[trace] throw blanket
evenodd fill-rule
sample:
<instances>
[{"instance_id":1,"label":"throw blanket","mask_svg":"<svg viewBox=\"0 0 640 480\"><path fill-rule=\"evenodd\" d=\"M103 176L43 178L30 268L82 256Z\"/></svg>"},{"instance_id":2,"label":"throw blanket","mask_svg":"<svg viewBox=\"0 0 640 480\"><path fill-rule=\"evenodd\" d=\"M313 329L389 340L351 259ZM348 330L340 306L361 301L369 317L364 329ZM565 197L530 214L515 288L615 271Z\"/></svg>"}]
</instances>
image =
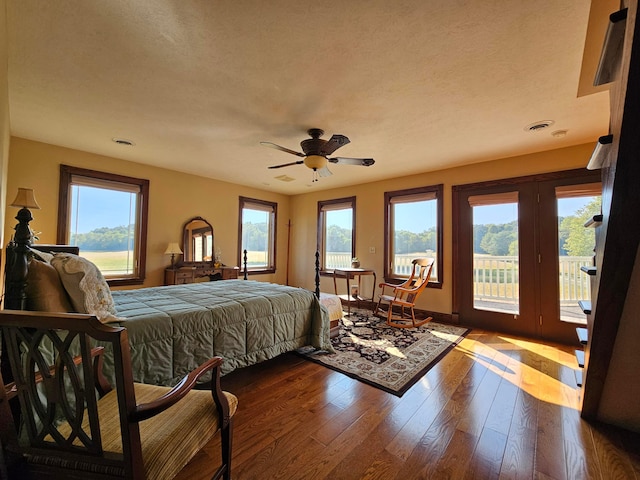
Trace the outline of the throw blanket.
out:
<instances>
[{"instance_id":1,"label":"throw blanket","mask_svg":"<svg viewBox=\"0 0 640 480\"><path fill-rule=\"evenodd\" d=\"M171 386L208 358L218 355L224 358L222 373L269 359L285 352L309 345L318 349L333 351L329 338L329 320L327 310L321 306L313 293L303 289L262 282L239 280L222 281L118 291L113 292L118 317L124 319L118 324L127 328L131 350L135 382ZM107 360L105 367L108 378L112 367Z\"/></svg>"}]
</instances>

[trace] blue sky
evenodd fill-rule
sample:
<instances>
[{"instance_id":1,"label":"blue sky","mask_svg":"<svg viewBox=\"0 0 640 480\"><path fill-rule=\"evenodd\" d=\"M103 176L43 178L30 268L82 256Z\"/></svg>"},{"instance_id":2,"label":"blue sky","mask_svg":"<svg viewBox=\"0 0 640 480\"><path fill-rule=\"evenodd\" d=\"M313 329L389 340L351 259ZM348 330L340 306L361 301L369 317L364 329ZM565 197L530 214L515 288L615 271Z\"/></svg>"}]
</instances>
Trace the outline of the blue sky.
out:
<instances>
[{"instance_id":1,"label":"blue sky","mask_svg":"<svg viewBox=\"0 0 640 480\"><path fill-rule=\"evenodd\" d=\"M424 231L435 225L435 219L425 218L423 211L423 206L418 204L403 203L396 218L396 229L402 230L413 231L417 233ZM351 216L349 210L334 210L332 213L332 218L339 227L346 228L351 228ZM417 225L416 219L420 219L421 224ZM357 216L356 221L359 221Z\"/></svg>"},{"instance_id":2,"label":"blue sky","mask_svg":"<svg viewBox=\"0 0 640 480\"><path fill-rule=\"evenodd\" d=\"M111 228L119 226L126 226L130 221L128 215L131 198L132 194L125 192L120 192L97 188L89 187L82 187L80 190L80 207L78 212L80 220L77 226L77 233L86 233L97 228L103 227L107 227ZM72 222L75 221L75 212L71 211ZM71 201L75 206L75 198Z\"/></svg>"}]
</instances>

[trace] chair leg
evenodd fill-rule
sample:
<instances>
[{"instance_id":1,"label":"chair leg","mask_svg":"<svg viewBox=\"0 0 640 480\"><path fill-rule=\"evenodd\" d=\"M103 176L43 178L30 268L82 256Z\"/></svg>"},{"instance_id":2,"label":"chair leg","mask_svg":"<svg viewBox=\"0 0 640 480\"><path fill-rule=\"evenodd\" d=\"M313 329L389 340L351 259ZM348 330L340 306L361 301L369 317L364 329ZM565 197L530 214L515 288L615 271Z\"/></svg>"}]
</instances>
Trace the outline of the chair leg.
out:
<instances>
[{"instance_id":1,"label":"chair leg","mask_svg":"<svg viewBox=\"0 0 640 480\"><path fill-rule=\"evenodd\" d=\"M223 480L231 480L232 449L233 427L233 418L231 418L228 427L224 433L225 437L227 438L223 441L222 450L227 466L226 473Z\"/></svg>"},{"instance_id":2,"label":"chair leg","mask_svg":"<svg viewBox=\"0 0 640 480\"><path fill-rule=\"evenodd\" d=\"M232 449L233 427L233 418L230 418L228 425L221 429L221 449L222 465L216 474L213 478L216 479L220 478L220 473L222 473L222 478L225 480L231 480L231 469Z\"/></svg>"},{"instance_id":3,"label":"chair leg","mask_svg":"<svg viewBox=\"0 0 640 480\"><path fill-rule=\"evenodd\" d=\"M416 320L415 316L414 307L409 307L410 309L412 324L404 323L398 323L393 320L391 312L391 305L389 311L387 318L387 325L398 328L409 328L418 327L423 325L433 320L433 317L428 317L423 320ZM400 320L404 320L405 316L406 316L404 310L404 306L401 306L401 311Z\"/></svg>"},{"instance_id":4,"label":"chair leg","mask_svg":"<svg viewBox=\"0 0 640 480\"><path fill-rule=\"evenodd\" d=\"M381 311L380 308L382 300L383 299L379 299L379 300L375 308L375 314L377 314Z\"/></svg>"},{"instance_id":5,"label":"chair leg","mask_svg":"<svg viewBox=\"0 0 640 480\"><path fill-rule=\"evenodd\" d=\"M393 306L391 302L389 302L387 314L387 324L391 326L393 325L392 320L392 306Z\"/></svg>"},{"instance_id":6,"label":"chair leg","mask_svg":"<svg viewBox=\"0 0 640 480\"><path fill-rule=\"evenodd\" d=\"M433 319L432 317L428 317L423 320L416 322L414 311L413 307L411 307L412 320L413 324L414 327L418 327L425 324Z\"/></svg>"}]
</instances>

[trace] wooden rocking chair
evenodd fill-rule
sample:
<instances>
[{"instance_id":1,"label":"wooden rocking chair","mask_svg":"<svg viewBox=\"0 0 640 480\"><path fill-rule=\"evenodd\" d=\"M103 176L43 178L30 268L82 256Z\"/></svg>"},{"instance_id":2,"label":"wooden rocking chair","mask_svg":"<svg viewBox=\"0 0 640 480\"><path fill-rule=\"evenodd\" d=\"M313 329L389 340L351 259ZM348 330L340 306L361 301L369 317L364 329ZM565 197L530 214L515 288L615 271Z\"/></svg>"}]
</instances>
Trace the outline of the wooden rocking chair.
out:
<instances>
[{"instance_id":1,"label":"wooden rocking chair","mask_svg":"<svg viewBox=\"0 0 640 480\"><path fill-rule=\"evenodd\" d=\"M221 357L212 358L182 379L174 388L133 383L127 332L125 328L103 325L94 316L78 314L62 314L5 310L0 312L0 330L6 342L14 383L0 383L0 432L9 478L44 479L166 479L173 478L217 432L221 432L221 464L213 478L230 479L232 419L237 407L236 397L219 389ZM211 390L192 390L198 378L209 371L212 375ZM114 389L103 374L102 367L105 360L113 363ZM8 404L19 400L20 426L14 419Z\"/></svg>"},{"instance_id":2,"label":"wooden rocking chair","mask_svg":"<svg viewBox=\"0 0 640 480\"><path fill-rule=\"evenodd\" d=\"M403 328L408 328L420 326L432 320L432 317L428 317L424 320L416 321L414 309L415 303L417 299L428 284L434 260L426 258L417 258L412 261L412 271L408 280L400 284L380 283L381 293L379 296L379 301L376 307L376 314L385 315L387 319L387 324L394 327ZM393 316L393 309L394 305L400 307L400 316ZM386 310L380 307L384 302L389 305ZM410 317L405 314L405 308L410 308ZM390 294L385 294L385 288L393 289ZM408 323L408 318L411 318L411 323ZM397 323L401 321L404 323Z\"/></svg>"}]
</instances>

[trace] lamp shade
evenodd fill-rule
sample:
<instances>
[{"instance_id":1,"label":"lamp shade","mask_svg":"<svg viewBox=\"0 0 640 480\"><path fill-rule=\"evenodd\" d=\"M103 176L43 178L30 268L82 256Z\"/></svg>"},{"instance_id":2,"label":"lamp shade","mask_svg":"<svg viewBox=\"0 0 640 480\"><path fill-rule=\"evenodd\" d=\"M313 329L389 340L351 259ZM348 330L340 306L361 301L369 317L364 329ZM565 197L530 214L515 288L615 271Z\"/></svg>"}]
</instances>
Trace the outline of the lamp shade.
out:
<instances>
[{"instance_id":1,"label":"lamp shade","mask_svg":"<svg viewBox=\"0 0 640 480\"><path fill-rule=\"evenodd\" d=\"M33 189L22 188L18 188L18 192L14 200L10 206L17 207L36 209L40 209L38 203L36 202Z\"/></svg>"},{"instance_id":2,"label":"lamp shade","mask_svg":"<svg viewBox=\"0 0 640 480\"><path fill-rule=\"evenodd\" d=\"M309 155L305 157L304 163L307 167L312 169L317 170L321 169L325 167L327 163L327 159L325 157L318 155Z\"/></svg>"},{"instance_id":3,"label":"lamp shade","mask_svg":"<svg viewBox=\"0 0 640 480\"><path fill-rule=\"evenodd\" d=\"M172 255L181 254L183 253L179 246L179 244L175 242L171 243L169 243L165 252L164 251L165 255Z\"/></svg>"}]
</instances>

